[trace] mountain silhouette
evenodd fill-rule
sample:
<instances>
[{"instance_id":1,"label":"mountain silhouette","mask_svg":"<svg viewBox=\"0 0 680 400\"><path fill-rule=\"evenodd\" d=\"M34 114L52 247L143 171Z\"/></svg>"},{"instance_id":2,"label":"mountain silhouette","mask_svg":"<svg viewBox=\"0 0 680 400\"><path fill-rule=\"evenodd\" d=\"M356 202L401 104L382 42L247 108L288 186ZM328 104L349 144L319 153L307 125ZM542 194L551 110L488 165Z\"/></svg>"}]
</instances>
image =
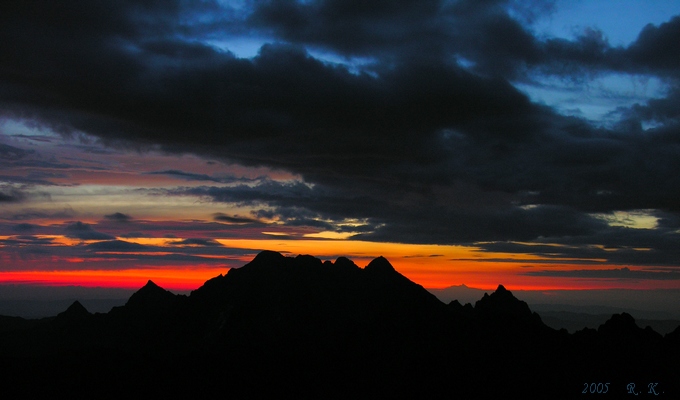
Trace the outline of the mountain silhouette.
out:
<instances>
[{"instance_id":1,"label":"mountain silhouette","mask_svg":"<svg viewBox=\"0 0 680 400\"><path fill-rule=\"evenodd\" d=\"M502 285L499 285L497 289L490 295L485 293L483 297L475 303L474 310L478 317L482 318L495 324L503 324L507 327L512 326L531 326L539 328L545 328L538 314L531 311L527 303L518 299Z\"/></svg>"},{"instance_id":2,"label":"mountain silhouette","mask_svg":"<svg viewBox=\"0 0 680 400\"><path fill-rule=\"evenodd\" d=\"M612 393L622 394L629 379L654 379L668 395L678 393L674 383L678 375L677 357L680 353L680 330L663 337L649 328L639 328L629 314L615 315L598 329L583 330L573 334L548 328L537 314L502 285L473 304L443 303L422 287L403 276L382 256L362 268L343 256L329 262L307 255L292 257L264 250L246 265L210 279L188 296L173 294L150 281L131 296L126 304L103 314L91 314L77 301L54 318L34 321L0 318L0 373L16 385L0 388L0 394L24 397L47 396L56 388L72 397L85 396L107 387L106 397L143 396L179 398L254 397L356 397L389 398L435 397L483 398L519 395L525 398L574 398L582 395L583 384L598 379L612 379ZM80 376L76 384L71 376Z\"/></svg>"},{"instance_id":3,"label":"mountain silhouette","mask_svg":"<svg viewBox=\"0 0 680 400\"><path fill-rule=\"evenodd\" d=\"M174 300L176 296L170 292L156 285L153 281L149 280L146 285L133 294L126 303L125 307L135 309L150 309L167 306L169 304Z\"/></svg>"},{"instance_id":4,"label":"mountain silhouette","mask_svg":"<svg viewBox=\"0 0 680 400\"><path fill-rule=\"evenodd\" d=\"M76 300L63 312L58 314L56 318L57 320L70 321L81 321L89 318L91 314L87 310L80 302Z\"/></svg>"}]
</instances>

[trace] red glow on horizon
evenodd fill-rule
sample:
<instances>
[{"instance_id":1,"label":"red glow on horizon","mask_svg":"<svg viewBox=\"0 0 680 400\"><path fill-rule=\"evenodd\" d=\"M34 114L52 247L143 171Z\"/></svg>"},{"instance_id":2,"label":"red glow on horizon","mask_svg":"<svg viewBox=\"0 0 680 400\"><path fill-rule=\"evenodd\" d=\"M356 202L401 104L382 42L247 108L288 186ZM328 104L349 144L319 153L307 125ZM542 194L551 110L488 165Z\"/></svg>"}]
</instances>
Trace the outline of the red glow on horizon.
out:
<instances>
[{"instance_id":1,"label":"red glow on horizon","mask_svg":"<svg viewBox=\"0 0 680 400\"><path fill-rule=\"evenodd\" d=\"M149 260L142 258L183 253L184 246L168 245L184 239L178 238L135 238L125 240L152 248L136 252L99 251L95 253L79 251L80 241L57 235L45 236L53 241L47 248L73 249L75 254L36 255L31 258L14 257L11 252L0 252L0 264L9 265L18 270L0 272L0 284L24 283L53 286L79 286L136 289L142 287L149 279L165 289L182 290L193 290L203 285L205 281L229 270L247 264L262 249L270 249L291 257L301 254L310 254L323 260L333 261L340 256L346 256L362 269L380 254L388 259L397 271L412 281L428 289L440 289L463 284L469 287L490 291L495 290L500 283L509 290L537 290L542 291L563 290L618 289L679 289L677 280L654 280L587 278L568 277L569 270L608 270L626 268L640 270L636 265L619 266L587 259L575 264L571 259L548 259L529 254L495 253L487 254L472 246L413 245L345 240L292 239L214 239L225 247L246 250L241 255L204 254L202 264L191 264L186 261ZM540 276L541 271L566 271L564 276ZM50 270L40 271L36 265L49 266ZM215 265L216 261L223 265Z\"/></svg>"},{"instance_id":2,"label":"red glow on horizon","mask_svg":"<svg viewBox=\"0 0 680 400\"><path fill-rule=\"evenodd\" d=\"M194 290L200 287L208 280L222 274L226 274L229 268L161 268L159 269L132 269L111 271L93 270L59 271L24 271L0 272L0 283L7 284L25 284L49 286L75 286L132 289L138 289L144 286L149 279L166 290Z\"/></svg>"},{"instance_id":3,"label":"red glow on horizon","mask_svg":"<svg viewBox=\"0 0 680 400\"><path fill-rule=\"evenodd\" d=\"M142 288L149 279L167 290L185 291L194 290L202 286L207 280L228 272L229 268L201 267L185 267L150 268L146 269L104 270L6 271L0 273L0 284L26 284L48 286L75 286L132 289ZM654 281L636 282L632 285L619 280L600 280L569 278L528 277L507 271L488 274L480 271L441 276L437 280L435 275L396 264L395 269L409 279L427 289L442 289L463 284L471 288L494 292L500 284L512 291L596 290L609 289L677 289L677 285L672 282Z\"/></svg>"}]
</instances>

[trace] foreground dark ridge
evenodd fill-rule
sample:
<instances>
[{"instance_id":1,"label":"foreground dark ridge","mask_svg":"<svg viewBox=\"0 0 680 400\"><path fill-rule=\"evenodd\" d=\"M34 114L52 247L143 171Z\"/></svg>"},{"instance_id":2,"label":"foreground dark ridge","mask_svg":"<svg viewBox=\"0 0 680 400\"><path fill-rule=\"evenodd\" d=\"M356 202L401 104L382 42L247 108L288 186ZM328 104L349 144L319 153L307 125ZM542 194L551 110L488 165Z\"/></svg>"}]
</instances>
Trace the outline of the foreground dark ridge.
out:
<instances>
[{"instance_id":1,"label":"foreground dark ridge","mask_svg":"<svg viewBox=\"0 0 680 400\"><path fill-rule=\"evenodd\" d=\"M105 314L90 314L78 301L54 318L34 320L0 317L0 374L12 383L0 387L0 395L30 397L63 393L63 397L98 397L247 398L264 395L328 398L364 397L379 398L403 398L443 396L450 398L480 398L520 395L524 398L581 398L606 389L609 397L626 394L629 382L646 392L650 383L667 398L677 397L678 357L680 353L680 328L663 337L649 328L639 328L629 314L617 314L597 329L585 329L574 334L548 328L537 314L502 286L473 304L445 303L400 274L381 256L362 269L346 258L323 262L311 256L285 257L278 253L265 251L241 268L213 278L188 296L172 294L150 281L124 304Z\"/></svg>"}]
</instances>

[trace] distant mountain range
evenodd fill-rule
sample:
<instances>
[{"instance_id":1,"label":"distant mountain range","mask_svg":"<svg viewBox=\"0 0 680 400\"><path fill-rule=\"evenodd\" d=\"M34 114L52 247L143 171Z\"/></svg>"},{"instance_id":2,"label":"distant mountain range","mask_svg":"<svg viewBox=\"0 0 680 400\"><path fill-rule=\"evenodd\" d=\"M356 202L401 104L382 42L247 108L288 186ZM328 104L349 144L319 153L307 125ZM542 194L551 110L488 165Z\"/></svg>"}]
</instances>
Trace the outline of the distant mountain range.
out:
<instances>
[{"instance_id":1,"label":"distant mountain range","mask_svg":"<svg viewBox=\"0 0 680 400\"><path fill-rule=\"evenodd\" d=\"M656 331L664 335L671 332L680 325L680 291L670 289L648 290L602 289L600 290L553 290L549 291L531 290L513 291L514 294L528 303L532 310L540 314L544 323L555 329L565 328L571 333L588 327L596 329L610 318L613 313L628 313L634 316L638 325L642 327L650 326ZM427 289L445 303L456 300L463 304L474 303L486 292L482 289L472 288L463 284L439 289ZM631 304L623 309L622 304Z\"/></svg>"},{"instance_id":2,"label":"distant mountain range","mask_svg":"<svg viewBox=\"0 0 680 400\"><path fill-rule=\"evenodd\" d=\"M91 314L77 301L56 317L33 320L0 316L0 374L4 379L0 394L8 397L169 398L250 398L268 396L279 398L507 398L574 398L627 395L631 382L638 391L653 389L668 398L677 398L678 357L680 353L680 326L663 336L649 328L641 329L629 314L615 314L596 329L583 329L572 334L546 326L538 314L502 286L471 304L446 303L400 274L381 256L362 269L346 258L323 262L311 256L286 257L266 250L242 267L216 277L188 295L176 295L150 282L132 295L124 306L114 307L110 312Z\"/></svg>"}]
</instances>

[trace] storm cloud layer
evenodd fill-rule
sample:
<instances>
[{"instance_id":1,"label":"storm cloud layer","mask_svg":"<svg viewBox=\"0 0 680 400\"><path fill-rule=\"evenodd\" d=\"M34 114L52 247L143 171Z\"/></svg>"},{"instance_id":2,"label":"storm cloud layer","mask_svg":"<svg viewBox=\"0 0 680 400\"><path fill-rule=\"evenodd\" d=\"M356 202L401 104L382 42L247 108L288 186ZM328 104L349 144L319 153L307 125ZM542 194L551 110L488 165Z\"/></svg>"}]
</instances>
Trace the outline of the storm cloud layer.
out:
<instances>
[{"instance_id":1,"label":"storm cloud layer","mask_svg":"<svg viewBox=\"0 0 680 400\"><path fill-rule=\"evenodd\" d=\"M465 1L337 1L169 2L11 1L0 4L0 110L4 118L36 122L66 136L84 133L112 146L140 149L156 146L169 153L186 153L246 166L261 166L295 173L301 180L287 183L267 179L228 186L179 187L165 193L172 196L196 196L216 202L253 206L253 221L276 217L286 224L312 226L340 232L350 230L342 221L361 221L351 226L358 239L411 243L456 243L530 241L634 246L626 238L641 236L611 223L614 212L641 212L658 217L657 224L644 233L645 246L656 249L655 257L664 265L678 255L666 243L678 240L680 197L680 16L669 16L666 23L646 26L629 46L611 46L602 31L586 28L571 39L544 37L530 29L530 20L555 8L551 2ZM605 122L565 114L548 105L534 101L519 85L539 86L545 79L576 82L612 74L641 76L663 82L665 96L618 108ZM240 57L228 50L238 39L259 42L255 57ZM21 185L0 186L0 202L20 202L25 196ZM191 174L171 169L154 173L217 183L239 181ZM0 146L0 162L15 162L23 150ZM76 238L93 233L75 224L70 231ZM241 217L217 216L217 220L249 222ZM124 223L125 214L106 216Z\"/></svg>"}]
</instances>

